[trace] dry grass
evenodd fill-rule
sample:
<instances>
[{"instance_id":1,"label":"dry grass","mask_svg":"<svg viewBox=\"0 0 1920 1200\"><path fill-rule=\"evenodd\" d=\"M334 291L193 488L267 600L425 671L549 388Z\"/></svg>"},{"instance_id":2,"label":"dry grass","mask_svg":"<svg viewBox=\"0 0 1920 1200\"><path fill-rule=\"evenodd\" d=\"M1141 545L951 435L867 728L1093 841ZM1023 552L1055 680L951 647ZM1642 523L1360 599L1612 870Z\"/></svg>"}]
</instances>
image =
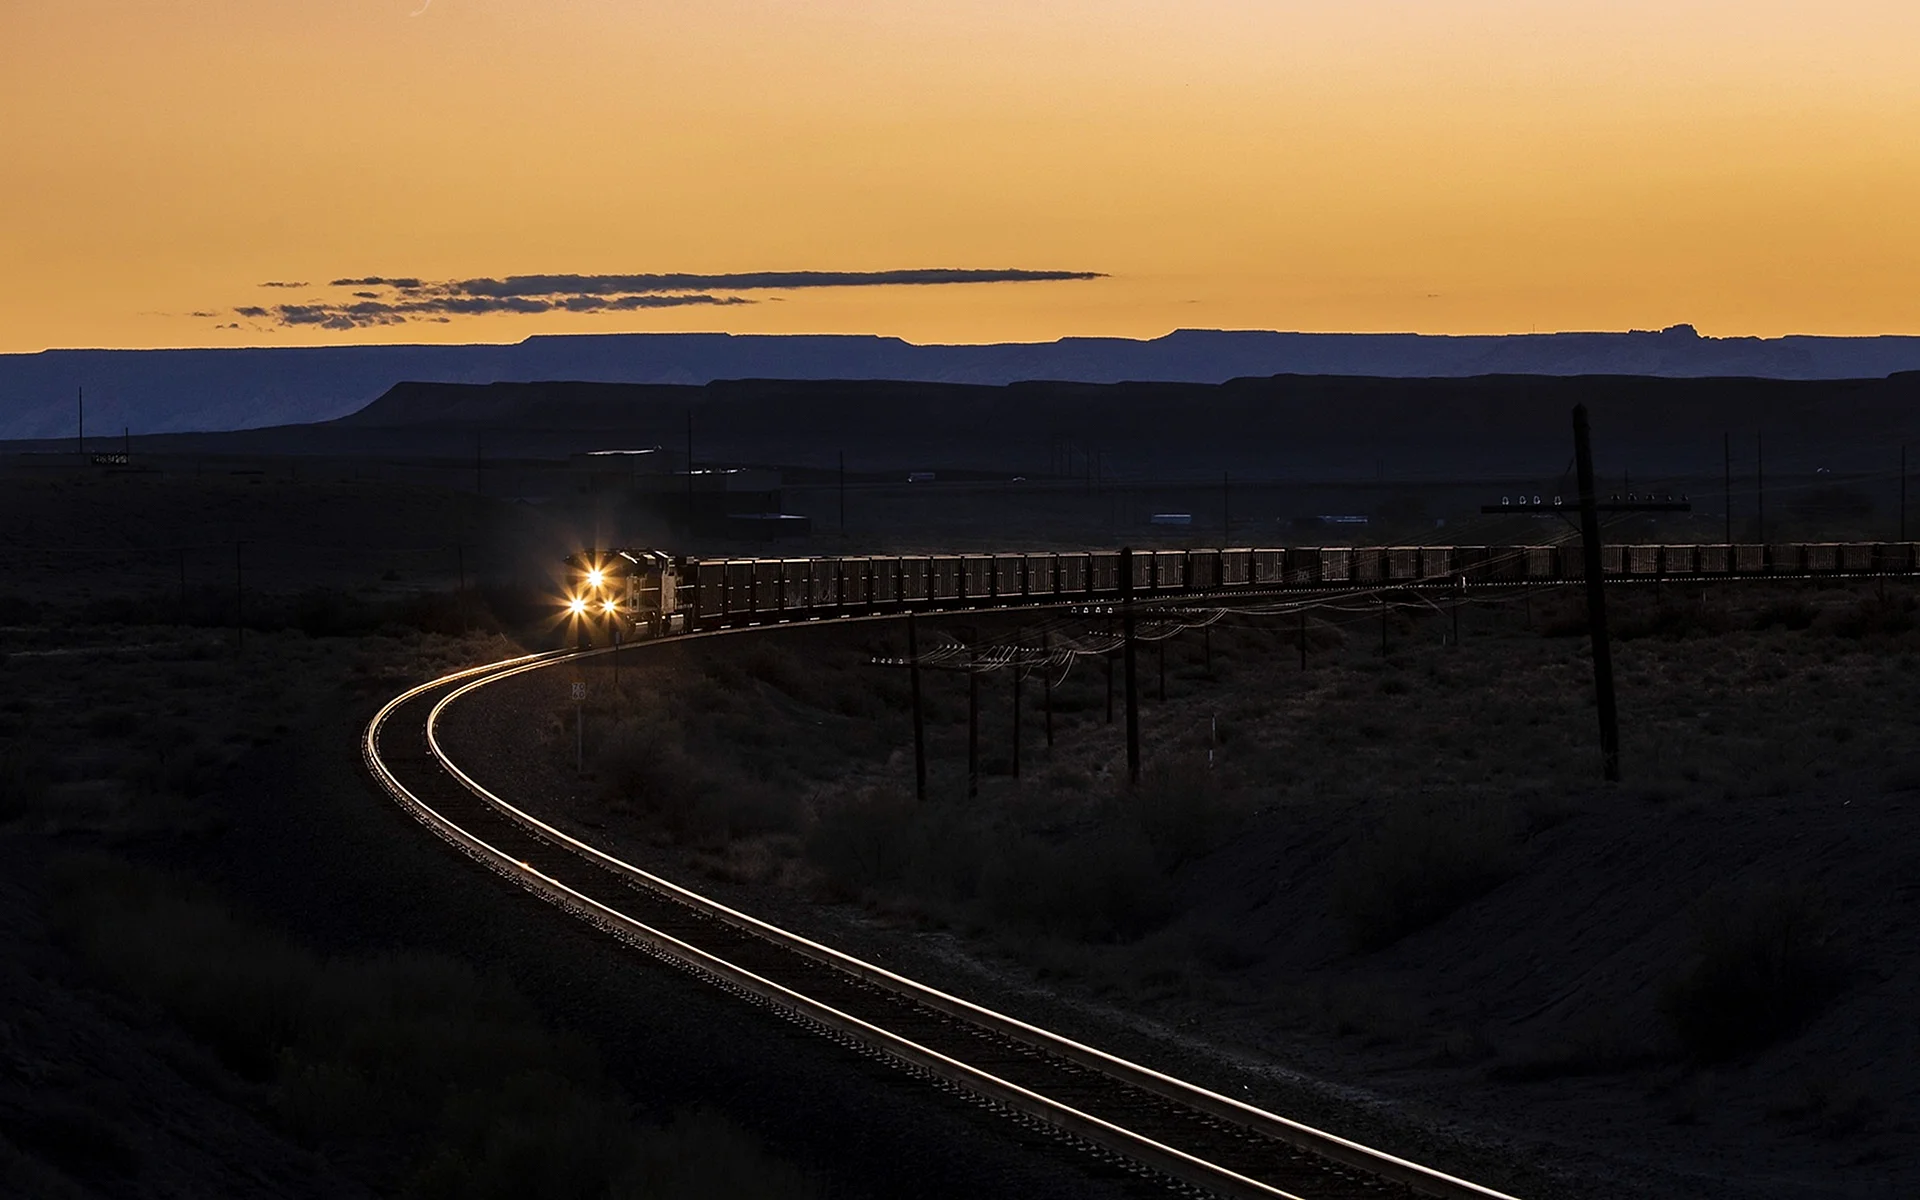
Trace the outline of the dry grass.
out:
<instances>
[{"instance_id":1,"label":"dry grass","mask_svg":"<svg viewBox=\"0 0 1920 1200\"><path fill-rule=\"evenodd\" d=\"M341 1163L357 1164L367 1183L382 1191L413 1197L685 1197L723 1195L806 1196L815 1190L796 1170L767 1158L740 1132L711 1117L685 1117L664 1130L636 1127L627 1101L608 1084L589 1045L545 1027L511 987L452 960L429 956L326 959L229 913L216 899L184 880L92 856L59 863L54 924L65 941L105 984L163 1009L242 1078L269 1086L274 1116L283 1127Z\"/></svg>"},{"instance_id":2,"label":"dry grass","mask_svg":"<svg viewBox=\"0 0 1920 1200\"><path fill-rule=\"evenodd\" d=\"M1687 1052L1704 1062L1719 1062L1756 1050L1797 1032L1846 986L1846 964L1832 939L1831 920L1811 892L1799 887L1776 887L1741 897L1713 896L1703 906L1693 952L1685 968L1667 981L1661 995L1662 1009Z\"/></svg>"}]
</instances>

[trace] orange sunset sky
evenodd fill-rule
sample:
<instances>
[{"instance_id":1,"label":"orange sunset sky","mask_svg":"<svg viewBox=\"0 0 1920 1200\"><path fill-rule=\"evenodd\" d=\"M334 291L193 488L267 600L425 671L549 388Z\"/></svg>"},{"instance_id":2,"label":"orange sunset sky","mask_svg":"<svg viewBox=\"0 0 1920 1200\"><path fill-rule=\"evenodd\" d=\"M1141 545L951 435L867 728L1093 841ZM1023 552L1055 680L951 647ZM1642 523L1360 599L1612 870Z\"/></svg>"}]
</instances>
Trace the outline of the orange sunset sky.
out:
<instances>
[{"instance_id":1,"label":"orange sunset sky","mask_svg":"<svg viewBox=\"0 0 1920 1200\"><path fill-rule=\"evenodd\" d=\"M694 330L885 333L920 341L1044 340L1066 335L1154 336L1182 327L1485 333L1696 325L1708 335L1920 333L1920 7L1912 0L887 0L217 0L6 0L0 27L0 349L515 340L533 333ZM936 268L1100 272L1094 279L858 286L660 285L628 309L567 311L549 296L507 313L399 307L460 281L537 274L864 272ZM356 277L419 279L413 292L366 291L381 321L344 318ZM289 322L284 304L334 319Z\"/></svg>"}]
</instances>

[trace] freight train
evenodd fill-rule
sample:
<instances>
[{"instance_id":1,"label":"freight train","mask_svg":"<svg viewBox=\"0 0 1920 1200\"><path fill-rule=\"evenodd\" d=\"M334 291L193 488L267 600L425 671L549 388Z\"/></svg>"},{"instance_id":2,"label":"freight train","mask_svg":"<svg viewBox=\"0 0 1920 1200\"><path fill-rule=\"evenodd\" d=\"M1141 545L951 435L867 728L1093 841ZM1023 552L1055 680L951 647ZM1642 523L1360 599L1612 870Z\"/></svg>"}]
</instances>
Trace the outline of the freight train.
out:
<instances>
[{"instance_id":1,"label":"freight train","mask_svg":"<svg viewBox=\"0 0 1920 1200\"><path fill-rule=\"evenodd\" d=\"M1250 548L838 557L732 558L675 557L657 550L590 550L570 557L567 606L577 618L603 620L631 633L654 636L749 625L898 612L1115 601L1126 595L1157 599L1271 595L1294 591L1543 585L1579 582L1584 576L1584 555L1576 543L1531 545ZM1920 568L1920 542L1747 544L1603 545L1602 574L1628 581L1912 575Z\"/></svg>"}]
</instances>

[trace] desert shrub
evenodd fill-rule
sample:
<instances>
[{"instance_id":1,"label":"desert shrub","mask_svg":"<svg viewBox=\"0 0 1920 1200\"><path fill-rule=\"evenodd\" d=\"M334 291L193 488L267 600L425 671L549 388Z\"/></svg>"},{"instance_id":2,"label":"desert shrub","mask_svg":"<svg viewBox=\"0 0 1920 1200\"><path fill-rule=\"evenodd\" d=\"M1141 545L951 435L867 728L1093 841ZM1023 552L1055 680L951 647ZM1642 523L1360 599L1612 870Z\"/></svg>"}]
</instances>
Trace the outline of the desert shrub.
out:
<instances>
[{"instance_id":1,"label":"desert shrub","mask_svg":"<svg viewBox=\"0 0 1920 1200\"><path fill-rule=\"evenodd\" d=\"M1819 611L1808 601L1797 596L1771 600L1757 609L1750 622L1750 628L1756 631L1763 631L1777 626L1790 631L1807 630L1815 621Z\"/></svg>"},{"instance_id":2,"label":"desert shrub","mask_svg":"<svg viewBox=\"0 0 1920 1200\"><path fill-rule=\"evenodd\" d=\"M1828 614L1822 625L1826 630L1841 638L1856 639L1876 636L1891 637L1911 632L1916 626L1916 599L1911 595L1880 596L1870 594L1851 605Z\"/></svg>"},{"instance_id":3,"label":"desert shrub","mask_svg":"<svg viewBox=\"0 0 1920 1200\"><path fill-rule=\"evenodd\" d=\"M349 1149L339 1160L380 1176L377 1190L416 1197L505 1197L807 1195L807 1181L721 1122L683 1122L664 1130L636 1130L627 1101L605 1081L589 1046L548 1029L511 988L441 956L402 956L326 960L272 932L237 919L201 889L174 877L91 856L57 864L54 925L62 940L109 985L161 1007L240 1074L270 1086L275 1119L309 1141Z\"/></svg>"},{"instance_id":4,"label":"desert shrub","mask_svg":"<svg viewBox=\"0 0 1920 1200\"><path fill-rule=\"evenodd\" d=\"M1472 801L1439 802L1410 800L1396 803L1379 822L1350 841L1335 868L1331 897L1333 908L1358 950L1376 950L1431 924L1513 876L1521 867L1517 816L1508 806Z\"/></svg>"},{"instance_id":5,"label":"desert shrub","mask_svg":"<svg viewBox=\"0 0 1920 1200\"><path fill-rule=\"evenodd\" d=\"M92 736L104 738L123 738L131 736L139 729L140 722L135 713L126 707L114 706L96 709L86 718L86 729Z\"/></svg>"},{"instance_id":6,"label":"desert shrub","mask_svg":"<svg viewBox=\"0 0 1920 1200\"><path fill-rule=\"evenodd\" d=\"M1719 636L1731 629L1731 621L1723 610L1700 604L1678 603L1643 606L1627 610L1611 621L1613 634L1624 640L1655 637L1674 640Z\"/></svg>"},{"instance_id":7,"label":"desert shrub","mask_svg":"<svg viewBox=\"0 0 1920 1200\"><path fill-rule=\"evenodd\" d=\"M0 747L0 821L12 820L39 811L50 784L50 768L43 755L21 740L11 740Z\"/></svg>"},{"instance_id":8,"label":"desert shrub","mask_svg":"<svg viewBox=\"0 0 1920 1200\"><path fill-rule=\"evenodd\" d=\"M1722 1061L1768 1045L1800 1030L1845 986L1844 962L1831 940L1828 922L1813 894L1801 887L1779 887L1742 897L1714 899L1704 907L1691 958L1662 988L1661 1008L1687 1052L1704 1061Z\"/></svg>"},{"instance_id":9,"label":"desert shrub","mask_svg":"<svg viewBox=\"0 0 1920 1200\"><path fill-rule=\"evenodd\" d=\"M1216 849L1245 821L1249 811L1243 797L1231 796L1214 773L1208 770L1204 757L1197 756L1155 763L1144 773L1139 788L1121 793L1116 804L1118 821L1140 830L1161 869L1171 871Z\"/></svg>"},{"instance_id":10,"label":"desert shrub","mask_svg":"<svg viewBox=\"0 0 1920 1200\"><path fill-rule=\"evenodd\" d=\"M0 593L0 626L24 626L33 624L40 618L40 606L31 600L13 593Z\"/></svg>"},{"instance_id":11,"label":"desert shrub","mask_svg":"<svg viewBox=\"0 0 1920 1200\"><path fill-rule=\"evenodd\" d=\"M799 820L799 807L791 797L764 782L710 766L687 750L680 725L656 712L622 720L603 738L594 758L603 799L613 805L631 808L680 839L701 842L795 830Z\"/></svg>"},{"instance_id":12,"label":"desert shrub","mask_svg":"<svg viewBox=\"0 0 1920 1200\"><path fill-rule=\"evenodd\" d=\"M1166 921L1174 912L1173 894L1145 836L1137 830L1122 828L1083 832L1056 842L1034 834L1010 834L997 846L981 872L979 906L984 917L998 927L1090 942L1133 941Z\"/></svg>"},{"instance_id":13,"label":"desert shrub","mask_svg":"<svg viewBox=\"0 0 1920 1200\"><path fill-rule=\"evenodd\" d=\"M850 896L892 891L936 908L959 909L974 900L987 853L983 834L967 813L942 804L921 805L897 796L881 794L837 805L822 814L806 838L805 853L837 893Z\"/></svg>"}]
</instances>

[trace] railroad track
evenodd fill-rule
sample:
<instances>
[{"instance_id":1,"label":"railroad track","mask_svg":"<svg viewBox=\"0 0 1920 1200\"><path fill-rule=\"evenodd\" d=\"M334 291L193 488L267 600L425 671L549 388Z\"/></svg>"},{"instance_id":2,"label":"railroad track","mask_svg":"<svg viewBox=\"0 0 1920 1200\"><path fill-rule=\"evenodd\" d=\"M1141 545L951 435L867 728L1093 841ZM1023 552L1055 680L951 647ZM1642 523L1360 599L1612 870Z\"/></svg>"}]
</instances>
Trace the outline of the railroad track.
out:
<instances>
[{"instance_id":1,"label":"railroad track","mask_svg":"<svg viewBox=\"0 0 1920 1200\"><path fill-rule=\"evenodd\" d=\"M644 951L869 1056L881 1058L944 1089L960 1091L1023 1124L1051 1130L1100 1156L1189 1192L1233 1197L1351 1200L1428 1196L1452 1200L1507 1200L1511 1197L1313 1128L979 1006L751 917L633 866L562 832L487 790L447 757L436 736L436 721L448 705L490 683L602 651L544 653L460 672L410 690L384 705L363 733L363 752L369 773L402 807L472 859Z\"/></svg>"}]
</instances>

